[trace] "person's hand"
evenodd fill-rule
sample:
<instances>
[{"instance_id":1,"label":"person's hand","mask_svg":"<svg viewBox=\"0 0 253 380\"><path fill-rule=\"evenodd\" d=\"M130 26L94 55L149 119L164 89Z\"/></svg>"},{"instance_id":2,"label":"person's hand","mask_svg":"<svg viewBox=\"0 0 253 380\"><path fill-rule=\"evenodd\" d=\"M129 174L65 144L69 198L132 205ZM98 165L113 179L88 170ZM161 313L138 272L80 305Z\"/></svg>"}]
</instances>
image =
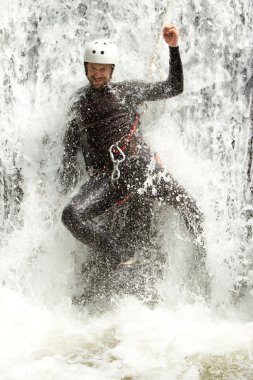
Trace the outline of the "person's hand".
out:
<instances>
[{"instance_id":1,"label":"person's hand","mask_svg":"<svg viewBox=\"0 0 253 380\"><path fill-rule=\"evenodd\" d=\"M163 37L166 43L171 47L176 47L178 46L179 34L177 28L173 25L164 26L164 27L162 31L163 33Z\"/></svg>"}]
</instances>

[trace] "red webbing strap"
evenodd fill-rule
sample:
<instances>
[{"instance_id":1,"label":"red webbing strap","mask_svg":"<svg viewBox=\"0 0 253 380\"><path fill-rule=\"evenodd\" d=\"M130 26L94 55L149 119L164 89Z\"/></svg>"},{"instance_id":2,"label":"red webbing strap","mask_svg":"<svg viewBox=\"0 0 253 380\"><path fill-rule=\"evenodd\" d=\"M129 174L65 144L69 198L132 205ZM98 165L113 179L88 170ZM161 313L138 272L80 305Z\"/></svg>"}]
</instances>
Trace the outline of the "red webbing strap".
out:
<instances>
[{"instance_id":1,"label":"red webbing strap","mask_svg":"<svg viewBox=\"0 0 253 380\"><path fill-rule=\"evenodd\" d=\"M125 142L123 146L119 148L123 151L126 150L127 146L137 129L138 128L139 118L140 115L138 114L136 114L135 119L130 132L125 140ZM117 153L117 150L115 149L112 150L114 151L112 152Z\"/></svg>"},{"instance_id":2,"label":"red webbing strap","mask_svg":"<svg viewBox=\"0 0 253 380\"><path fill-rule=\"evenodd\" d=\"M123 205L128 201L131 195L131 193L129 194L127 194L123 199L116 202L116 203L118 206Z\"/></svg>"},{"instance_id":3,"label":"red webbing strap","mask_svg":"<svg viewBox=\"0 0 253 380\"><path fill-rule=\"evenodd\" d=\"M139 114L136 114L134 122L131 130L129 134L126 139L125 144L121 149L124 151L127 147L127 145L133 136L137 129L139 120Z\"/></svg>"}]
</instances>

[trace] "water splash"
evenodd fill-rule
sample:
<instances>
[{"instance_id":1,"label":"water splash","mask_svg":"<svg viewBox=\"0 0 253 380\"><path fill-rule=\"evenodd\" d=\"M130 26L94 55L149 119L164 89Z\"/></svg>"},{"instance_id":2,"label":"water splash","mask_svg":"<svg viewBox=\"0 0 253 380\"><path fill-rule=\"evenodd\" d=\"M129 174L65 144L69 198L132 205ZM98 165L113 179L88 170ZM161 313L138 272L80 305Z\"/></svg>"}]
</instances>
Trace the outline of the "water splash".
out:
<instances>
[{"instance_id":1,"label":"water splash","mask_svg":"<svg viewBox=\"0 0 253 380\"><path fill-rule=\"evenodd\" d=\"M83 376L84 370L91 377L95 373L97 378L149 378L147 372L137 370L136 363L131 358L131 346L135 344L134 334L141 330L136 350L140 356L147 356L145 335L153 345L152 358L159 357L158 364L150 359L150 373L161 379L170 372L172 378L193 379L208 378L206 363L212 362L212 355L231 355L231 360L245 358L247 370L251 369L252 336L249 326L238 324L236 330L232 321L227 321L234 343L230 351L226 345L217 354L218 340L207 353L203 347L213 342L208 332L216 333L217 314L203 328L203 343L194 351L181 351L180 346L191 329L196 333L202 320L210 311L195 297L190 318L187 300L189 292L183 293L191 270L189 256L193 249L189 240L182 240L176 235L178 215L171 216L171 210L166 215L164 244L167 252L167 277L161 285L162 293L166 295L160 309L149 310L132 300L127 304L123 303L114 317L108 311L104 327L114 330L112 340L118 347L113 354L121 358L120 369L109 365L109 356L103 355L99 358L108 365L106 376L100 365L95 372L89 372L84 360L81 367L68 365L71 355L72 337L67 344L70 355L62 353L64 345L50 354L42 356L39 362L33 358L35 342L56 336L57 322L68 308L75 281L74 263L76 255L85 256L86 252L63 228L59 220L65 200L60 196L56 176L61 154L61 139L64 132L65 113L69 96L85 82L82 61L83 47L86 40L104 35L113 39L120 47L120 62L114 73L115 80L157 78L164 77L167 72L168 53L159 35L162 25L173 20L180 28L180 47L185 73L185 91L180 97L164 102L150 103L142 122L146 138L155 150L159 151L168 169L195 197L206 216L207 266L211 281L211 309L237 319L240 310L246 320L251 316L252 295L249 290L252 285L252 168L249 172L248 142L252 137L252 43L252 3L248 1L184 1L179 3L163 1L129 1L121 4L117 1L93 1L92 5L84 1L49 1L37 2L18 0L12 2L2 1L0 6L2 25L0 31L1 61L1 137L0 174L1 192L0 213L2 221L1 238L0 272L2 305L7 315L13 314L16 307L18 316L23 315L21 327L16 317L4 323L6 334L1 350L7 349L4 371L6 379L26 378L22 375L28 368L31 379L37 368L41 368L49 379L51 371L56 374L75 368L75 376ZM181 306L188 318L189 324L177 341L177 350L173 344L173 339L167 338L171 345L161 345L149 332L160 324L162 331L169 331L183 315L167 311ZM15 349L11 331L13 324L20 339L25 338L30 321L35 320L40 313L46 320L41 336L35 325L32 349L22 356L20 349ZM82 328L87 323L86 334L91 326L84 315L82 322L70 311L60 333L65 334L70 324ZM142 321L155 320L153 325L143 322L143 329L131 319L130 334L125 329L129 320L128 314L142 316ZM11 369L11 353L14 349L16 360L26 362L18 376L18 365ZM230 376L241 374L248 379L242 368ZM247 345L237 333L248 338ZM57 361L57 354L66 359ZM97 317L98 326L104 320ZM229 374L228 369L223 367L222 372ZM226 335L224 342L230 342Z\"/></svg>"}]
</instances>

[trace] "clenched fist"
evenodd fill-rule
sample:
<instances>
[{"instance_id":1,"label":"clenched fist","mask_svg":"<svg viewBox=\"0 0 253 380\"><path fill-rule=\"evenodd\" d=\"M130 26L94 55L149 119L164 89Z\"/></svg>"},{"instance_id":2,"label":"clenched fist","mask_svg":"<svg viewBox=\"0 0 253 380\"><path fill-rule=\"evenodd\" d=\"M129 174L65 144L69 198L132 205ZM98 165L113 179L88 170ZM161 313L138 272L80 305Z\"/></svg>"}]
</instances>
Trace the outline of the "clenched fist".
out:
<instances>
[{"instance_id":1,"label":"clenched fist","mask_svg":"<svg viewBox=\"0 0 253 380\"><path fill-rule=\"evenodd\" d=\"M179 34L177 28L173 25L164 26L164 27L162 31L163 33L163 37L166 43L171 47L177 47L178 45Z\"/></svg>"}]
</instances>

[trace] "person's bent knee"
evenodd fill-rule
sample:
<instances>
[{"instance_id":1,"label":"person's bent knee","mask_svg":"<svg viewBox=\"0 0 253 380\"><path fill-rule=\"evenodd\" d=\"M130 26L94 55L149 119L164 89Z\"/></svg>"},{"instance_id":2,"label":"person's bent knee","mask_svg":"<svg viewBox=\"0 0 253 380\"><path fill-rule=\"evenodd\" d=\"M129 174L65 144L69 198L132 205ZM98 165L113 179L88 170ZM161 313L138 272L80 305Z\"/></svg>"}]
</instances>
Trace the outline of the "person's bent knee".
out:
<instances>
[{"instance_id":1,"label":"person's bent knee","mask_svg":"<svg viewBox=\"0 0 253 380\"><path fill-rule=\"evenodd\" d=\"M67 228L71 228L71 226L72 226L75 214L75 208L70 202L64 209L62 213L62 219L61 217L62 222Z\"/></svg>"}]
</instances>

